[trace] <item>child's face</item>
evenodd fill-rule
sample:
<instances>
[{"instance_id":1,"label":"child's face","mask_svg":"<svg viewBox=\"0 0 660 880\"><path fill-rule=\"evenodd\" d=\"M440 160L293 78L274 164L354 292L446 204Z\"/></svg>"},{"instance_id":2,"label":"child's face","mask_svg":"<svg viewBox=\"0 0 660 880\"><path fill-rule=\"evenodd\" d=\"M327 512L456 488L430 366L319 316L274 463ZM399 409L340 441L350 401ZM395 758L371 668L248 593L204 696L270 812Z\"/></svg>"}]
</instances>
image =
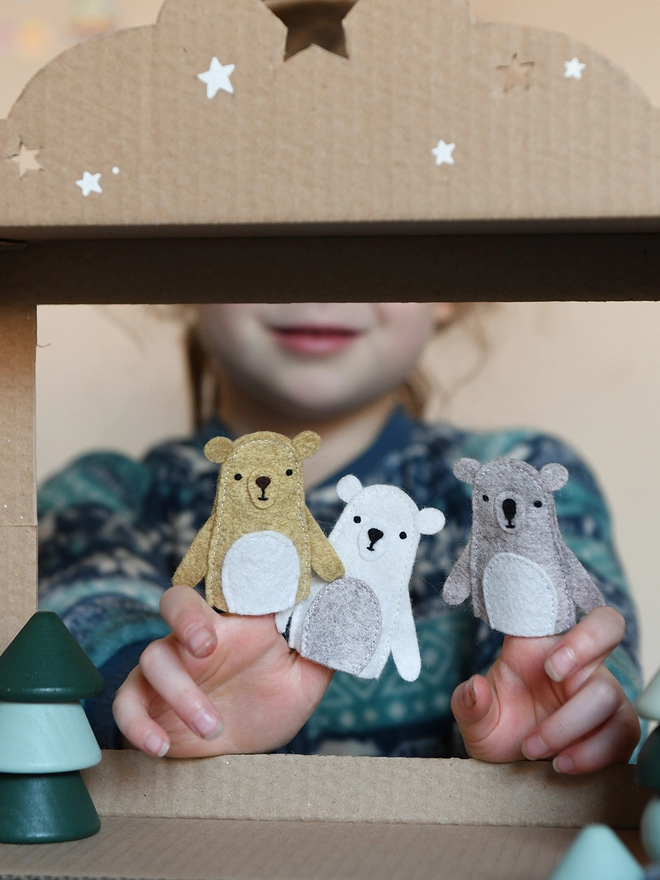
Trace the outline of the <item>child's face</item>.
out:
<instances>
[{"instance_id":1,"label":"child's face","mask_svg":"<svg viewBox=\"0 0 660 880\"><path fill-rule=\"evenodd\" d=\"M439 324L449 323L455 315L455 303L292 303L288 304L215 304L198 306L198 331L203 344L220 367L226 379L251 399L290 416L316 418L344 413L376 400L394 390L415 366L426 344Z\"/></svg>"}]
</instances>

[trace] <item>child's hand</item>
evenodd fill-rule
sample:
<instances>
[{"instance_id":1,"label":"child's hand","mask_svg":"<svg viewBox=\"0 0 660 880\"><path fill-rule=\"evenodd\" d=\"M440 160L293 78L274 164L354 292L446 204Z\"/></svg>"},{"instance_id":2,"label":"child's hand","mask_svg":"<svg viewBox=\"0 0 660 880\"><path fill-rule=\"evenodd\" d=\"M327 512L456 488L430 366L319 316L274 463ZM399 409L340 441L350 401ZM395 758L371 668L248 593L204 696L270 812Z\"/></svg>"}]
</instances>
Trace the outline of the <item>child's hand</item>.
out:
<instances>
[{"instance_id":1,"label":"child's hand","mask_svg":"<svg viewBox=\"0 0 660 880\"><path fill-rule=\"evenodd\" d=\"M502 762L553 758L553 766L558 772L579 773L595 771L611 763L622 763L628 760L640 738L640 726L635 712L618 682L602 662L620 642L625 632L625 620L615 609L600 606L567 633L559 637L529 638L506 636L500 655L485 677L477 675L455 688L451 704L469 755L485 761Z\"/></svg>"},{"instance_id":2,"label":"child's hand","mask_svg":"<svg viewBox=\"0 0 660 880\"><path fill-rule=\"evenodd\" d=\"M270 751L289 741L307 720L323 695L333 673L291 651L275 626L273 616L249 617L217 614L192 588L177 586L166 590L161 601L161 614L172 630L172 634L149 645L117 694L112 708L120 730L134 746L150 754L189 757Z\"/></svg>"}]
</instances>

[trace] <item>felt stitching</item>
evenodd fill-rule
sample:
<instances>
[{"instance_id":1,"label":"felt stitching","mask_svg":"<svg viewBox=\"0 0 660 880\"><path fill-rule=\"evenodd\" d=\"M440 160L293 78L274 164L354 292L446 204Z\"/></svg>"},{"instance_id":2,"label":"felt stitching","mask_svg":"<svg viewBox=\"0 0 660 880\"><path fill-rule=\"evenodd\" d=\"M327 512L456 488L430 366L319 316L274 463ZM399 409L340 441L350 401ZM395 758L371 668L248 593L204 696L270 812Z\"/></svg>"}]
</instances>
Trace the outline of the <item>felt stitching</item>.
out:
<instances>
[{"instance_id":1,"label":"felt stitching","mask_svg":"<svg viewBox=\"0 0 660 880\"><path fill-rule=\"evenodd\" d=\"M337 582L324 585L318 593L305 617L302 630L301 641L301 651L305 657L309 646L306 641L308 628L313 624L315 618L320 617L321 601L321 597L332 591ZM381 637L381 631L375 634L367 645L367 649L369 654L359 667L354 674L359 674L373 658L378 642ZM375 614L382 626L382 617L380 604L372 590L367 583L368 591L366 595L371 604ZM357 578L348 577L344 579L347 582L358 582Z\"/></svg>"},{"instance_id":2,"label":"felt stitching","mask_svg":"<svg viewBox=\"0 0 660 880\"><path fill-rule=\"evenodd\" d=\"M303 545L305 556L305 567L309 566L307 546L307 528L302 516L300 508L301 504L300 471L298 462L292 451L284 444L269 438L260 438L241 445L232 451L232 455L220 466L226 468L222 476L222 485L223 489L221 506L215 521L220 522L223 515L226 497L227 478L230 463L235 459L239 451L256 444L266 444L279 449L284 448L293 460L296 467L296 477L298 481L297 502L298 516L304 536ZM217 548L220 536L220 528L216 528L209 568L209 579L214 583L217 566L216 562Z\"/></svg>"},{"instance_id":3,"label":"felt stitching","mask_svg":"<svg viewBox=\"0 0 660 880\"><path fill-rule=\"evenodd\" d=\"M386 662L388 656L389 656L392 637L399 616L402 598L402 579L399 577L397 593L397 600L395 610L390 629L387 635L387 640L386 640L378 658L378 662ZM372 494L389 495L387 488L379 486L372 488ZM408 564L413 551L413 542L410 542L405 556L406 568L408 568ZM414 548L416 553L417 547Z\"/></svg>"},{"instance_id":4,"label":"felt stitching","mask_svg":"<svg viewBox=\"0 0 660 880\"><path fill-rule=\"evenodd\" d=\"M513 469L524 475L534 479L538 489L544 493L546 490L542 489L538 480L535 476L519 465L515 459L508 459L511 463ZM478 471L484 477L489 473L495 469L496 461L502 461L497 459ZM471 570L472 568L472 559L476 557L478 546L478 536L474 535L473 549L471 552ZM473 510L474 508L474 495L476 484L476 474L475 479L472 485L473 499Z\"/></svg>"},{"instance_id":5,"label":"felt stitching","mask_svg":"<svg viewBox=\"0 0 660 880\"><path fill-rule=\"evenodd\" d=\"M473 529L466 551L467 555L469 588L476 616L491 624L491 608L486 607L484 587L488 593L486 573L488 566L500 548L508 553L517 548L517 554L535 564L547 575L553 587L556 617L549 632L558 633L574 624L577 608L587 611L603 602L602 595L581 562L576 559L576 571L566 561L567 548L559 527L554 493L564 486L568 478L568 472L563 466L552 463L544 467L551 469L543 480L543 468L538 470L524 461L502 457L481 466L475 461L469 460L455 472L459 479L472 485ZM508 526L512 524L517 511L512 509L510 519L503 506L509 493L519 503L520 527L512 544L504 527L503 513ZM485 512L478 499L484 490L498 506ZM543 509L540 518L531 510L538 498L544 499ZM495 617L501 612L506 617L507 599L504 592ZM528 630L536 628L530 619Z\"/></svg>"},{"instance_id":6,"label":"felt stitching","mask_svg":"<svg viewBox=\"0 0 660 880\"><path fill-rule=\"evenodd\" d=\"M507 557L511 559L515 559L516 563L535 572L537 568L550 580L549 576L542 567L532 560L518 554L508 553L500 553L494 555L484 570L483 580L484 592L484 602L490 620L491 618L492 601L490 609L486 597L490 579L495 576L495 584L492 586L497 586L498 577L493 575L491 565L501 557ZM555 605L555 613L553 618L548 615L544 616L541 621L546 631L543 635L548 634L553 631L555 626L557 615L558 606L556 592L553 587L551 581L549 586L545 579L542 584L551 601L551 605ZM495 605L500 605L497 601Z\"/></svg>"}]
</instances>

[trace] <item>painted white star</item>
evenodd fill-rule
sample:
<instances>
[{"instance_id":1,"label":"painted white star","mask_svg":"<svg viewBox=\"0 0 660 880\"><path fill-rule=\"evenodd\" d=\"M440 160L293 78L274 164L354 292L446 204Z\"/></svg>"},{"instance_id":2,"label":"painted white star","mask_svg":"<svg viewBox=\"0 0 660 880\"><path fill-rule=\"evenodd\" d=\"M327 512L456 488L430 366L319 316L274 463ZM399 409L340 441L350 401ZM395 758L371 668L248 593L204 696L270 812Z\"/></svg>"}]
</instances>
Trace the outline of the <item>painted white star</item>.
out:
<instances>
[{"instance_id":1,"label":"painted white star","mask_svg":"<svg viewBox=\"0 0 660 880\"><path fill-rule=\"evenodd\" d=\"M582 71L586 68L586 64L579 61L577 57L575 57L570 61L564 62L565 66L565 78L573 78L579 80L582 78Z\"/></svg>"},{"instance_id":2,"label":"painted white star","mask_svg":"<svg viewBox=\"0 0 660 880\"><path fill-rule=\"evenodd\" d=\"M82 196L87 197L91 192L102 193L103 191L99 182L101 177L101 173L92 174L86 171L85 171L82 178L76 182L76 185L80 187L82 191Z\"/></svg>"},{"instance_id":3,"label":"painted white star","mask_svg":"<svg viewBox=\"0 0 660 880\"><path fill-rule=\"evenodd\" d=\"M454 165L455 161L452 154L455 147L455 143L447 144L444 140L440 140L435 148L430 151L435 155L435 165L450 164Z\"/></svg>"},{"instance_id":4,"label":"painted white star","mask_svg":"<svg viewBox=\"0 0 660 880\"><path fill-rule=\"evenodd\" d=\"M211 99L215 97L219 90L223 90L233 95L234 91L230 78L235 69L235 64L222 65L219 61L218 58L214 56L211 61L209 70L203 73L198 74L198 79L206 84L207 88L207 98Z\"/></svg>"}]
</instances>

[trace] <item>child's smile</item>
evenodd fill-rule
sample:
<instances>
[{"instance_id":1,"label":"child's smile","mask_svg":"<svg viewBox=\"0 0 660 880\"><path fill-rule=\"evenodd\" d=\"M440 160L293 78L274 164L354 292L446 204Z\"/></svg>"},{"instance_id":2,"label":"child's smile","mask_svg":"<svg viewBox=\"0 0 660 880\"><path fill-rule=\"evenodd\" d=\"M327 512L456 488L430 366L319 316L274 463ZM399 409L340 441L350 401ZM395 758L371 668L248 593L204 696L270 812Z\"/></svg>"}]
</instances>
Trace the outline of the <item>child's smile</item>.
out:
<instances>
[{"instance_id":1,"label":"child's smile","mask_svg":"<svg viewBox=\"0 0 660 880\"><path fill-rule=\"evenodd\" d=\"M280 346L291 353L310 356L318 355L323 356L335 354L347 348L361 335L362 331L345 326L316 324L309 323L284 326L269 327L270 331Z\"/></svg>"}]
</instances>

